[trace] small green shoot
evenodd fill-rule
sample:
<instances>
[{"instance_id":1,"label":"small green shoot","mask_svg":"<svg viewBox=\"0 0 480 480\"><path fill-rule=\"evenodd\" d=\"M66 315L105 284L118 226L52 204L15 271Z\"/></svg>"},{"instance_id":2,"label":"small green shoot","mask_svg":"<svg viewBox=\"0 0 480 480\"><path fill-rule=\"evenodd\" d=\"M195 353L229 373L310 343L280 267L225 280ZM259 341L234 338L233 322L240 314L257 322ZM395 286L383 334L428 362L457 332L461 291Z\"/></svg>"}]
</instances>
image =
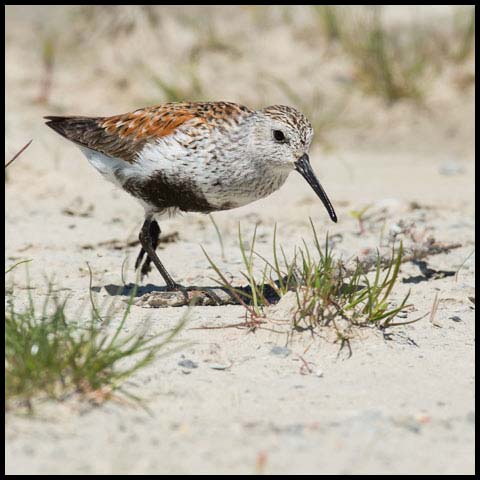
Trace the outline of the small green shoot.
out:
<instances>
[{"instance_id":1,"label":"small green shoot","mask_svg":"<svg viewBox=\"0 0 480 480\"><path fill-rule=\"evenodd\" d=\"M356 219L357 219L359 226L359 235L363 235L365 232L364 223L366 219L365 215L370 208L371 208L372 204L369 204L364 207L358 210L353 210L349 212L352 217Z\"/></svg>"},{"instance_id":2,"label":"small green shoot","mask_svg":"<svg viewBox=\"0 0 480 480\"><path fill-rule=\"evenodd\" d=\"M225 261L225 252L223 240L219 227L218 227L212 214L208 214L208 216L212 223L214 227L220 244L222 261Z\"/></svg>"}]
</instances>

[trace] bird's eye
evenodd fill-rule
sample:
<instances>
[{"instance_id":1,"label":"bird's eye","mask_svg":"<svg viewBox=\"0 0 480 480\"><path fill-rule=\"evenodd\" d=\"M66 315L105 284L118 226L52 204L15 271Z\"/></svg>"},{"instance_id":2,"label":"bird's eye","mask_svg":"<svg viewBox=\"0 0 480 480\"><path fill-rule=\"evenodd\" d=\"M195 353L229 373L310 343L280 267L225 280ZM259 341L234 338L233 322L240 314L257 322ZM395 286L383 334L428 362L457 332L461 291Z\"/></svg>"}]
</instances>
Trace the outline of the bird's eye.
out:
<instances>
[{"instance_id":1,"label":"bird's eye","mask_svg":"<svg viewBox=\"0 0 480 480\"><path fill-rule=\"evenodd\" d=\"M282 143L286 141L286 138L284 134L281 130L273 130L273 136L275 140L276 141Z\"/></svg>"}]
</instances>

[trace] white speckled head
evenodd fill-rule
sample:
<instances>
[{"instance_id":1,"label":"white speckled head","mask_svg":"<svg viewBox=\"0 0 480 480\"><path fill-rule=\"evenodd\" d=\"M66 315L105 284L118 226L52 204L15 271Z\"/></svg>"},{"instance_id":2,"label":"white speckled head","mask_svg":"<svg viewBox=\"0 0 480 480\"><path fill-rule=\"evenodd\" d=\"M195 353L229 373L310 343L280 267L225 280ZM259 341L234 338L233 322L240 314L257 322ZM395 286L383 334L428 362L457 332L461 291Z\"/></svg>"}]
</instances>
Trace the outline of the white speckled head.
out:
<instances>
[{"instance_id":1,"label":"white speckled head","mask_svg":"<svg viewBox=\"0 0 480 480\"><path fill-rule=\"evenodd\" d=\"M313 129L308 119L300 112L292 107L277 105L265 108L254 113L254 125L251 133L250 144L253 155L266 164L276 168L284 168L289 171L296 168L295 162L304 155L308 153L313 136Z\"/></svg>"},{"instance_id":2,"label":"white speckled head","mask_svg":"<svg viewBox=\"0 0 480 480\"><path fill-rule=\"evenodd\" d=\"M268 175L274 173L287 175L291 170L296 170L303 176L321 200L333 221L338 221L332 205L311 167L308 154L313 136L313 128L308 119L300 112L292 107L276 105L267 107L253 114L254 122L250 136L250 154Z\"/></svg>"}]
</instances>

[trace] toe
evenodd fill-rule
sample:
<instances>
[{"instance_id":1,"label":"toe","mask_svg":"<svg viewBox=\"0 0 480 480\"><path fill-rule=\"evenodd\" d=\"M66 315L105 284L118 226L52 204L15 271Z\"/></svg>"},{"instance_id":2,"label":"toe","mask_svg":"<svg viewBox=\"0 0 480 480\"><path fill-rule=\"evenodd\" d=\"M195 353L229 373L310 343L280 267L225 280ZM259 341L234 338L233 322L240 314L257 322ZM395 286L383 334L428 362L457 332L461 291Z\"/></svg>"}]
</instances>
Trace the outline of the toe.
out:
<instances>
[{"instance_id":1,"label":"toe","mask_svg":"<svg viewBox=\"0 0 480 480\"><path fill-rule=\"evenodd\" d=\"M151 262L149 257L147 257L144 262L142 266L141 271L142 277L145 276L149 275L148 274L151 270Z\"/></svg>"},{"instance_id":2,"label":"toe","mask_svg":"<svg viewBox=\"0 0 480 480\"><path fill-rule=\"evenodd\" d=\"M142 261L145 254L145 251L142 247L139 253L135 262L135 270L137 270L140 266Z\"/></svg>"}]
</instances>

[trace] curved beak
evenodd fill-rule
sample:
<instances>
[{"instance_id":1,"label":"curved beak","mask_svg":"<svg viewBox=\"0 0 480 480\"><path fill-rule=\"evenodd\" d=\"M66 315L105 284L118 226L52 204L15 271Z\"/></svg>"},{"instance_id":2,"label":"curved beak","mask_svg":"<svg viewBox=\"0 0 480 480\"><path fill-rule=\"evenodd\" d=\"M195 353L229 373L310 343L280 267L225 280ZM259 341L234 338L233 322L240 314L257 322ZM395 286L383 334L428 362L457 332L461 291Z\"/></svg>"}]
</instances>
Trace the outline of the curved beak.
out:
<instances>
[{"instance_id":1,"label":"curved beak","mask_svg":"<svg viewBox=\"0 0 480 480\"><path fill-rule=\"evenodd\" d=\"M304 154L295 162L296 170L302 175L312 188L321 200L328 212L330 217L333 222L337 222L337 217L333 207L324 190L320 184L313 171L311 167L308 155Z\"/></svg>"}]
</instances>

